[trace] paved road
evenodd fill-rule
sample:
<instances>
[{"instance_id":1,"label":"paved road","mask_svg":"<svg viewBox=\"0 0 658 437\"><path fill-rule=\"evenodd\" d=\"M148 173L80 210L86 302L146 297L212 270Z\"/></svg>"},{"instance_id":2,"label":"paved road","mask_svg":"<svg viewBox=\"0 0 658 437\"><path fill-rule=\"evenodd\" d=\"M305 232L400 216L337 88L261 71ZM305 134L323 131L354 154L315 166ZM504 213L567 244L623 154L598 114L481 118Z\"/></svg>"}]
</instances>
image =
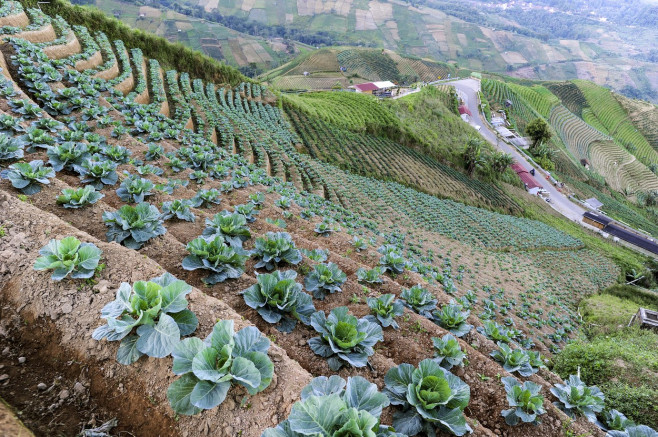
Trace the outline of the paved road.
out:
<instances>
[{"instance_id":1,"label":"paved road","mask_svg":"<svg viewBox=\"0 0 658 437\"><path fill-rule=\"evenodd\" d=\"M448 83L454 86L459 96L465 103L472 114L471 121L476 125L480 127L480 134L489 142L504 152L511 154L516 161L529 171L533 166L526 160L524 156L513 147L498 138L496 134L490 128L486 121L482 119L478 106L479 101L476 93L480 90L480 82L474 79L465 79ZM535 177L538 183L549 193L551 201L550 205L562 215L583 225L582 216L587 210L570 201L565 195L558 191L544 175L539 171L537 171Z\"/></svg>"}]
</instances>

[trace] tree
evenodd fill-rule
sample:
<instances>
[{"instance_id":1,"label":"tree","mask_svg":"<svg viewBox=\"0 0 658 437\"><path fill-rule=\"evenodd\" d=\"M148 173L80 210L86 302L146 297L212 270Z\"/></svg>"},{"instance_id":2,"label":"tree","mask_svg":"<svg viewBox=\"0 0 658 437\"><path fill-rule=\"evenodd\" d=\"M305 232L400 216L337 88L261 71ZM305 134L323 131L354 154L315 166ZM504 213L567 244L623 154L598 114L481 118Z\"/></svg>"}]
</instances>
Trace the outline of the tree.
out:
<instances>
[{"instance_id":1,"label":"tree","mask_svg":"<svg viewBox=\"0 0 658 437\"><path fill-rule=\"evenodd\" d=\"M495 178L499 178L514 161L513 157L509 154L497 151L493 152L489 158L489 163L492 173Z\"/></svg>"},{"instance_id":2,"label":"tree","mask_svg":"<svg viewBox=\"0 0 658 437\"><path fill-rule=\"evenodd\" d=\"M549 128L548 124L541 118L537 118L529 123L526 127L526 134L532 139L534 148L543 142L550 140L552 135Z\"/></svg>"},{"instance_id":3,"label":"tree","mask_svg":"<svg viewBox=\"0 0 658 437\"><path fill-rule=\"evenodd\" d=\"M470 138L467 143L462 156L463 156L465 168L470 177L475 171L483 166L484 162L482 155L482 140L475 138Z\"/></svg>"}]
</instances>

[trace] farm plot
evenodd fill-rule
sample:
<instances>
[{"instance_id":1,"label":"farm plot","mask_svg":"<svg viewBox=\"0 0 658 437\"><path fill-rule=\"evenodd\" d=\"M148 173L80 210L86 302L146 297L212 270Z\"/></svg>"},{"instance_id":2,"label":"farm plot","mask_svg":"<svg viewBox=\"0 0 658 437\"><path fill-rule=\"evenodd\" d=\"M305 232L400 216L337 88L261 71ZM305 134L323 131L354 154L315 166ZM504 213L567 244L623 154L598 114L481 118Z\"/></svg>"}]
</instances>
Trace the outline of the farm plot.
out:
<instances>
[{"instance_id":1,"label":"farm plot","mask_svg":"<svg viewBox=\"0 0 658 437\"><path fill-rule=\"evenodd\" d=\"M305 405L338 403L366 420L370 434L394 424L401 432L404 428L387 396L375 392L391 383L391 375L421 366L415 373L427 371L459 400L440 432L492 437L501 428L511 437L527 436L526 426L509 427L501 415L508 394L496 375L521 377L534 382L547 398L557 377L544 369L545 342L563 343L573 330L571 314L559 305L546 317L535 311L537 328L527 330L522 313L510 314L514 299L492 285L474 281L479 293L464 294L452 303L466 274L474 275L434 244L424 247L409 234L421 223L432 231L436 241L463 240L483 249L560 249L561 254L579 251L583 243L539 222L501 215L426 195L399 185L355 176L296 152L299 139L264 87L249 82L232 89L193 79L186 72L166 71L164 85L157 64L115 41L122 73L110 82L74 71L75 55L53 64L39 47L18 38L9 43L16 57L9 69L11 80L0 81L4 162L10 166L0 182L1 225L12 253L3 263L0 284L5 325L15 338L30 339L30 357L25 366L7 366L6 353L0 359L12 374L0 393L30 392L20 406L26 410L46 396L36 385L44 362L50 364L49 376L73 367L71 374L87 376L81 390L61 379L73 392L58 398L73 406L80 391L92 392L104 417L119 417L120 432L198 436L212 432L253 437L278 424L298 429L294 415ZM562 435L564 425L578 433L603 434L583 417L569 422L548 399L541 399L543 421L531 429L549 437ZM496 320L526 329L504 328L505 340L530 362L521 373L490 358L507 350L493 341L501 331ZM445 371L433 359L434 338L448 340L468 356L468 362ZM339 201L361 201L360 209L379 216L376 222L313 194L313 189ZM73 427L35 420L43 433L71 433ZM372 408L350 403L355 391L378 399ZM274 295L296 296L289 312L271 303ZM351 425L350 416L331 415L331 428ZM544 303L541 291L533 291L524 308L529 314L535 301ZM113 89L130 74L134 80L126 95ZM173 119L160 113L163 97L172 104ZM323 396L322 387L328 381L338 385L334 394ZM91 419L75 409L74 427ZM386 304L404 296L408 308ZM487 313L487 327L475 314L475 309ZM451 241L465 255L473 248ZM325 376L308 389L301 389L314 377ZM405 203L408 222L395 209ZM34 70L43 77L42 83L31 80ZM413 295L425 301L421 311ZM146 94L149 102L136 102Z\"/></svg>"}]
</instances>

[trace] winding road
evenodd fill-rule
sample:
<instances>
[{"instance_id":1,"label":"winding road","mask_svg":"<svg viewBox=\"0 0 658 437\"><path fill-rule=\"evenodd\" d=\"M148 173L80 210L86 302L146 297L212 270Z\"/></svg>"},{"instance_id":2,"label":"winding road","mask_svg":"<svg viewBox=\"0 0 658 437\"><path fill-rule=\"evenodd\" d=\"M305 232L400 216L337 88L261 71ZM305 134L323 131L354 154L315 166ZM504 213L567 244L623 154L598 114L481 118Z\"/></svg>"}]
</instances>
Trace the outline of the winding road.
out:
<instances>
[{"instance_id":1,"label":"winding road","mask_svg":"<svg viewBox=\"0 0 658 437\"><path fill-rule=\"evenodd\" d=\"M527 170L534 168L520 152L514 147L499 138L482 117L480 112L478 95L477 94L480 90L480 81L473 79L464 79L447 83L453 86L472 114L471 119L472 123L480 127L479 133L489 142L496 147L504 152L510 154L520 164ZM594 229L582 222L582 216L587 210L569 200L567 196L558 191L546 177L541 170L536 169L535 180L549 193L551 201L549 205L554 209L567 218L589 228Z\"/></svg>"}]
</instances>

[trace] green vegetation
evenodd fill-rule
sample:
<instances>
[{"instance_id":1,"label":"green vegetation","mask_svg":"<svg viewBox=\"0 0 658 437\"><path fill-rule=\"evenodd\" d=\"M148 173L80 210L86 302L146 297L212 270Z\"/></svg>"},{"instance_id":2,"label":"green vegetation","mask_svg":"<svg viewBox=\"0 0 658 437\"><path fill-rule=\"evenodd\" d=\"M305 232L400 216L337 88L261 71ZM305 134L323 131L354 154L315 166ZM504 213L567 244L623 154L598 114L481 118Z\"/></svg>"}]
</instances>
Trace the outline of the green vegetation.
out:
<instances>
[{"instance_id":1,"label":"green vegetation","mask_svg":"<svg viewBox=\"0 0 658 437\"><path fill-rule=\"evenodd\" d=\"M584 335L576 341L567 345L562 352L553 358L553 370L564 377L575 373L580 369L582 379L588 384L597 385L605 395L606 407L617 409L639 424L645 424L655 428L658 424L658 384L655 378L655 373L658 369L658 334L648 330L641 330L636 326L626 327L632 315L636 313L640 306L658 311L658 294L638 287L618 285L607 289L584 300L581 304L581 311L586 327Z\"/></svg>"}]
</instances>

